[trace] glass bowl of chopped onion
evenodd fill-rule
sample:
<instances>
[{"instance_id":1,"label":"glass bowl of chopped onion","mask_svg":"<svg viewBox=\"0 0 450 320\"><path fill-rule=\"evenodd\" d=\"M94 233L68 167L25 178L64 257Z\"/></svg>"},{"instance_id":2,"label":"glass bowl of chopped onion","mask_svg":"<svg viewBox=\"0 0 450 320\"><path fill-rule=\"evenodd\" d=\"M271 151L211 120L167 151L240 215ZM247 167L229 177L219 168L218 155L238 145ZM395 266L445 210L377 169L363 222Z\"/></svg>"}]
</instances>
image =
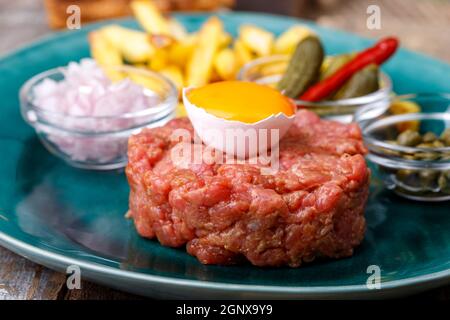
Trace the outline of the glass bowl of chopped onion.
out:
<instances>
[{"instance_id":1,"label":"glass bowl of chopped onion","mask_svg":"<svg viewBox=\"0 0 450 320\"><path fill-rule=\"evenodd\" d=\"M351 122L355 111L361 107L366 105L385 106L388 104L390 95L392 90L392 82L389 76L381 71L379 71L379 86L378 90L362 96L340 99L332 98L316 102L305 101L298 99L293 99L299 108L306 108L317 113L321 117L346 123ZM278 83L281 79L286 71L290 58L288 55L274 55L256 59L244 65L239 72L237 76L237 80L254 82L271 86L276 88ZM322 65L326 66L334 56L326 56Z\"/></svg>"},{"instance_id":2,"label":"glass bowl of chopped onion","mask_svg":"<svg viewBox=\"0 0 450 320\"><path fill-rule=\"evenodd\" d=\"M121 66L99 67L93 59L84 59L79 62L71 62L68 66L48 70L31 78L21 87L20 94L21 112L24 120L34 128L40 140L49 151L73 166L86 169L107 170L124 167L127 162L127 145L129 136L138 132L144 128L149 128L163 125L174 117L178 98L177 90L172 82L158 73L130 66Z\"/></svg>"}]
</instances>

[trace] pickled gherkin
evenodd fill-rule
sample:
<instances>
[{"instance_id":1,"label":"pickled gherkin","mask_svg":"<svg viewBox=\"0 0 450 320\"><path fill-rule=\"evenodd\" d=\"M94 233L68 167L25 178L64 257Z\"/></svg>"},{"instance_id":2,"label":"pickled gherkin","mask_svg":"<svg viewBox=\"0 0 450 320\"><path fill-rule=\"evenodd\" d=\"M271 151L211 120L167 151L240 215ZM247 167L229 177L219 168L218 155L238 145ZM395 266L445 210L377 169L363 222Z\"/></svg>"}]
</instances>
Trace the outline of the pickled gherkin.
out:
<instances>
[{"instance_id":1,"label":"pickled gherkin","mask_svg":"<svg viewBox=\"0 0 450 320\"><path fill-rule=\"evenodd\" d=\"M327 78L332 75L343 66L351 60L354 56L354 54L341 54L343 55L339 55L327 58L327 61L329 58L329 63L324 67L323 65L320 75L320 81L321 81Z\"/></svg>"}]
</instances>

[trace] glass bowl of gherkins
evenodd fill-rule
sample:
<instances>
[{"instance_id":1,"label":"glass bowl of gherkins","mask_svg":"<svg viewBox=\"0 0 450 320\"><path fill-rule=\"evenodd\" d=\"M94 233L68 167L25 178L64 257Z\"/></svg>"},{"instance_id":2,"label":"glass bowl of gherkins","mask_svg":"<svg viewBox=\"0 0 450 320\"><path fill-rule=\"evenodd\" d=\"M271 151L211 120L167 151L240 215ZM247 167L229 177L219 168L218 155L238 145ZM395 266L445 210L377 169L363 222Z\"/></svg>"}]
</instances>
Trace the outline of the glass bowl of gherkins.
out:
<instances>
[{"instance_id":1,"label":"glass bowl of gherkins","mask_svg":"<svg viewBox=\"0 0 450 320\"><path fill-rule=\"evenodd\" d=\"M379 108L369 105L358 110L355 115L355 120L360 125L363 135L365 144L369 150L367 160L375 164L375 169L387 188L406 198L423 201L443 201L450 200L450 93L442 93L438 94L413 94L394 97L386 108Z\"/></svg>"},{"instance_id":2,"label":"glass bowl of gherkins","mask_svg":"<svg viewBox=\"0 0 450 320\"><path fill-rule=\"evenodd\" d=\"M324 118L335 120L346 123L351 122L354 114L357 109L367 105L384 106L388 105L392 87L392 83L390 77L375 66L371 66L358 73L345 84L336 90L326 98L319 101L306 101L299 98L294 99L298 107L303 107L315 112ZM243 66L238 75L238 80L255 82L268 85L277 88L287 70L291 57L287 55L275 55L273 56L263 57L252 61ZM324 57L317 82L329 76L331 72L350 58L352 54L347 55L331 56Z\"/></svg>"}]
</instances>

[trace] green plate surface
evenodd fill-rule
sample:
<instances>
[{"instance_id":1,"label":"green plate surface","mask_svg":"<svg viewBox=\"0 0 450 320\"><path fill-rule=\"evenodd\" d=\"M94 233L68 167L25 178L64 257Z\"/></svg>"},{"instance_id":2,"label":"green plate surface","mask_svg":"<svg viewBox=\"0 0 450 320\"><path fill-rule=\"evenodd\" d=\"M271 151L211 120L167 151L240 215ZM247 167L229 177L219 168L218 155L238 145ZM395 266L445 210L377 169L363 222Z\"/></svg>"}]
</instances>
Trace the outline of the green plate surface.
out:
<instances>
[{"instance_id":1,"label":"green plate surface","mask_svg":"<svg viewBox=\"0 0 450 320\"><path fill-rule=\"evenodd\" d=\"M37 139L33 129L26 125L19 113L18 90L28 78L42 71L88 56L87 32L99 25L90 25L79 30L55 34L0 59L0 146L2 157L0 169L0 244L41 264L62 271L72 263L81 267L83 277L117 288L154 297L229 298L348 298L383 297L407 294L450 283L450 203L428 204L404 200L383 189L375 174L372 181L370 198L366 212L368 228L364 242L357 248L353 257L347 259L318 261L297 269L281 268L277 269L259 268L248 265L227 267L203 266L183 250L163 247L158 242L141 239L136 233L131 223L123 218L127 208L128 187L123 172L100 172L86 171L70 167L47 152ZM450 92L450 66L445 63L402 49L383 68L393 79L395 91L399 93L428 91ZM253 23L264 27L278 34L291 25L302 21L285 17L244 13L220 14L228 31L235 35L240 23ZM328 55L364 48L372 42L347 33L322 28L310 24L322 38ZM365 284L369 276L367 269L372 264L381 268L381 290L369 290ZM190 30L196 30L207 17L203 15L178 15L178 19ZM137 27L133 20L118 20L123 25Z\"/></svg>"}]
</instances>

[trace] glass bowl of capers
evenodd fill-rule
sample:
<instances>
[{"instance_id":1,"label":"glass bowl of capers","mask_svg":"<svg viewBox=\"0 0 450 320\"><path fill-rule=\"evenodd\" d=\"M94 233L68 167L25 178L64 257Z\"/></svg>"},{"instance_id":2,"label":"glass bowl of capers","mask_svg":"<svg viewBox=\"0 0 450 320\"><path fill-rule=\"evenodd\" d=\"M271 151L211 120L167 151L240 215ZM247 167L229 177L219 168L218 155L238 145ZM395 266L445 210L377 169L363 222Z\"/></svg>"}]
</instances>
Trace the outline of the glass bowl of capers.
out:
<instances>
[{"instance_id":1,"label":"glass bowl of capers","mask_svg":"<svg viewBox=\"0 0 450 320\"><path fill-rule=\"evenodd\" d=\"M384 108L377 106L367 106L357 111L354 120L360 125L366 146L370 150L366 160L376 165L377 172L383 180L386 187L406 198L423 201L443 201L450 200L450 92L440 94L413 94L393 97L390 104Z\"/></svg>"}]
</instances>

